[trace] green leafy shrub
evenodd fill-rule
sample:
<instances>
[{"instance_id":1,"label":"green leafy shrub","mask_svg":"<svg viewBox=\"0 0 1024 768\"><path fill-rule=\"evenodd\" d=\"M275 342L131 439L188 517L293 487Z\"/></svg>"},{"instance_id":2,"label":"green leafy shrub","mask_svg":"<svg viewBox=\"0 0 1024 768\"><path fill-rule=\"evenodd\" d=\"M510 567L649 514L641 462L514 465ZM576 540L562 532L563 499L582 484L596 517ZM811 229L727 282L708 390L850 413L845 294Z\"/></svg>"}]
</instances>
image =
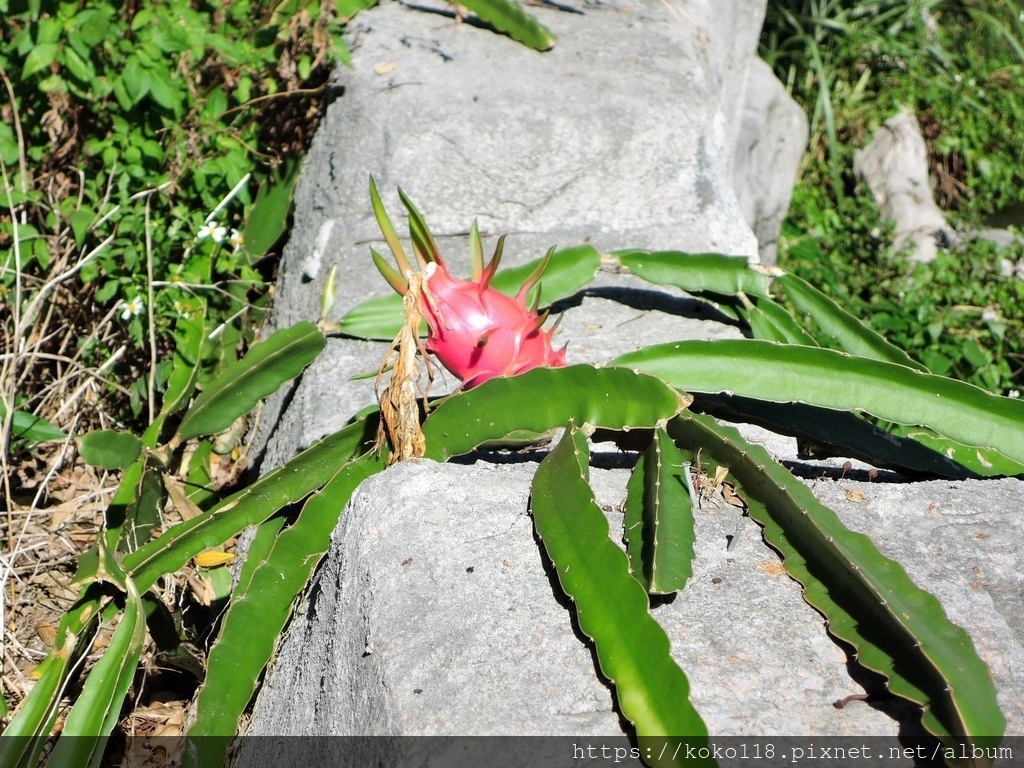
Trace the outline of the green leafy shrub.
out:
<instances>
[{"instance_id":1,"label":"green leafy shrub","mask_svg":"<svg viewBox=\"0 0 1024 768\"><path fill-rule=\"evenodd\" d=\"M238 425L217 439L193 439L160 460L150 452L169 439L190 398L222 376L248 348L265 311L274 244L286 229L299 159L330 93L326 78L346 52L339 35L347 17L335 13L336 3L193 3L170 0L136 4L87 0L80 2L0 2L0 305L0 494L7 510L4 531L9 573L46 572L58 583L67 579L83 543L71 530L89 529L89 537L111 535L111 552L144 542L160 522L167 485L174 486L182 514L195 513L237 484L243 463ZM21 581L6 594L5 626L18 641L5 644L2 714L24 697L41 641L30 629L74 602L68 590L53 590ZM190 620L169 633L150 626L157 645L179 663L198 663L181 641L201 642L216 615L210 607L191 602ZM76 511L61 529L26 536L26 529L62 505ZM135 648L143 623L118 634L121 652ZM90 498L108 498L120 478L123 490L105 514ZM130 616L141 601L152 614L151 596L141 593L129 600ZM131 683L134 667L128 662L119 685ZM72 727L92 728L98 721L71 721ZM222 581L226 573L209 572L210 583Z\"/></svg>"},{"instance_id":2,"label":"green leafy shrub","mask_svg":"<svg viewBox=\"0 0 1024 768\"><path fill-rule=\"evenodd\" d=\"M668 738L698 745L708 738L703 721L688 700L688 680L670 656L668 638L648 613L647 594L682 591L691 571L695 473L726 474L773 546L835 636L852 646L860 664L885 676L891 692L921 704L924 726L949 745L999 739L1005 726L990 676L967 634L948 620L937 600L914 585L900 566L882 556L868 537L851 532L772 456L707 414L761 424L833 450L906 472L954 478L1024 474L1023 403L933 374L797 276L725 256L630 250L603 255L604 260L656 285L674 285L735 315L757 339L683 341L638 349L603 366L577 365L491 379L435 402L426 418L416 406L414 454L442 462L493 441L565 427L564 437L539 465L533 484L531 509L539 537L565 592L573 598L581 628L594 642L601 671L614 682L618 702L654 765L682 764L657 747ZM31 765L54 721L57 701L95 622L117 623L111 647L91 671L65 725L56 749L95 765L127 689L126 674L109 676L108 669L133 670L142 644L140 597L195 556L251 525L259 526L210 655L189 736L210 736L185 757L194 765L220 765L299 594L309 582L348 500L362 480L385 469L393 448L380 424L393 415L371 407L285 465L156 538L132 540L122 558L109 557L130 529L115 524L80 567L81 599L62 621L55 650L39 669L39 682L9 726L0 748L0 768ZM238 414L304 364L324 342L321 332L306 323L281 334L209 385L163 448L152 442L151 457L165 457L186 439L223 427L217 404L233 403ZM626 552L617 547L588 486L589 440L618 439L627 431L648 441L628 483ZM355 307L338 326L365 338L387 339L418 327L418 314L396 294ZM516 270L522 280L547 262L559 295L571 294L592 281L603 258L589 245L554 252ZM134 441L103 437L98 459L123 451L142 473L158 473ZM407 202L416 262L426 264L435 245L419 213ZM138 507L144 485L135 477L123 483L112 511ZM810 319L803 326L772 297L781 290ZM400 247L381 205L377 220L396 256ZM284 355L295 364L272 374L268 362ZM518 286L499 273L492 285L515 294ZM272 384L247 387L249 398L231 396L239 382ZM819 348L807 328L844 351ZM406 353L420 348L406 337ZM280 513L299 504L297 516Z\"/></svg>"},{"instance_id":3,"label":"green leafy shrub","mask_svg":"<svg viewBox=\"0 0 1024 768\"><path fill-rule=\"evenodd\" d=\"M1022 246L1006 249L982 240L941 251L933 264L912 264L905 255L886 253L886 231L879 222L868 195L843 198L838 210L851 212L846 220L829 212L816 217L819 225L808 234L796 233L792 224L785 226L782 242L788 254L783 263L795 274L817 286L854 315L891 340L934 373L952 376L1003 395L1017 391L1024 385L1024 285L1017 270L1024 253ZM826 248L844 243L848 249L832 255ZM839 229L846 223L850 238L844 239Z\"/></svg>"},{"instance_id":4,"label":"green leafy shrub","mask_svg":"<svg viewBox=\"0 0 1024 768\"><path fill-rule=\"evenodd\" d=\"M84 2L3 3L4 34L0 42L0 65L9 99L0 122L0 158L5 170L4 212L0 217L0 290L9 300L0 315L8 335L26 340L22 375L3 378L18 406L38 415L56 415L45 393L90 370L106 373L108 405L78 428L97 425L104 419L138 425L144 406L150 422L159 408L177 338L196 323L220 342L208 346L203 376L213 375L242 350L262 312L264 275L256 265L283 232L289 195L255 219L278 221L277 232L248 234L259 180L288 186L296 176L286 159L301 154L314 126L317 100L322 105L331 66L348 56L340 35L345 20L317 2L201 4L172 0L133 6L92 0ZM45 313L26 314L22 302L36 297L61 307L59 322ZM57 348L73 371L52 365Z\"/></svg>"}]
</instances>

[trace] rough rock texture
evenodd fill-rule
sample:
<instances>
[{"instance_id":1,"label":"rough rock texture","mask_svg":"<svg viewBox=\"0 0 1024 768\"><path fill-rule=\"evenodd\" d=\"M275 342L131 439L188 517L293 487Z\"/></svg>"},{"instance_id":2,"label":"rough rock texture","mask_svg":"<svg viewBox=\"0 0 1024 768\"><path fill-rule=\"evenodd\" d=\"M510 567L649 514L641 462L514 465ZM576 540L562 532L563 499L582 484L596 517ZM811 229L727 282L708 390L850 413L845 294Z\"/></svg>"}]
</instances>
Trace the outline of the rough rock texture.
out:
<instances>
[{"instance_id":1,"label":"rough rock texture","mask_svg":"<svg viewBox=\"0 0 1024 768\"><path fill-rule=\"evenodd\" d=\"M809 132L808 120L801 108L793 101L766 63L758 59L753 59L748 74L746 96L734 163L734 184L745 220L751 225L758 240L761 262L774 264L777 256L777 239L787 212Z\"/></svg>"},{"instance_id":2,"label":"rough rock texture","mask_svg":"<svg viewBox=\"0 0 1024 768\"><path fill-rule=\"evenodd\" d=\"M300 611L260 699L249 734L610 735L620 729L608 687L597 679L592 655L574 631L571 614L553 587L526 511L533 463L444 465L419 460L395 467L363 484L335 532L332 552L314 593ZM821 618L802 601L799 585L785 577L776 554L762 543L758 527L734 508L707 506L698 514L694 578L674 602L653 609L672 642L673 654L692 681L692 700L714 735L896 735L902 725L882 707L855 701L839 711L831 703L862 688L848 675L845 653L827 637ZM890 484L821 479L810 482L818 498L839 512L848 527L871 534L884 553L904 565L911 577L942 600L951 618L968 629L996 679L1011 733L1024 733L1024 574L1012 567L1024 526L1019 510L1024 484L1016 480ZM591 479L614 532L621 533L620 503L627 472L595 468ZM599 454L598 463L615 464L615 454ZM847 499L851 489L864 493L860 503ZM891 713L910 721L906 709Z\"/></svg>"},{"instance_id":3,"label":"rough rock texture","mask_svg":"<svg viewBox=\"0 0 1024 768\"><path fill-rule=\"evenodd\" d=\"M554 49L541 55L513 41L443 16L387 2L355 18L353 67L338 71L342 95L330 108L308 154L296 195L295 221L276 290L273 326L317 319L321 286L331 265L340 265L337 317L366 297L390 290L371 266L367 245L384 248L368 202L367 179L372 173L401 231L404 226L394 189L400 184L427 217L449 262L465 271L466 231L476 216L485 235L509 234L507 264L542 255L552 244L567 246L589 241L602 250L638 247L720 252L756 258L759 246L732 187L734 153L741 152L746 167L760 172L782 148L773 141L757 143L740 128L753 112L745 110L744 94L764 12L764 0L694 1L625 0L613 3L581 3L577 13L531 8L560 38ZM256 442L267 449L263 467L278 465L372 400L372 382L346 384L351 375L379 366L381 346L334 340L291 397L287 418L279 420L283 397L269 403ZM752 223L785 207L786 184L774 192L761 181L743 185ZM804 150L799 135L783 149L793 155Z\"/></svg>"},{"instance_id":4,"label":"rough rock texture","mask_svg":"<svg viewBox=\"0 0 1024 768\"><path fill-rule=\"evenodd\" d=\"M898 250L910 246L914 248L911 258L920 262L934 261L939 247L948 247L956 241L957 235L948 224L942 211L935 202L929 178L926 146L916 118L912 113L903 110L883 124L870 143L854 154L854 173L867 183L874 195L883 217L894 222L894 247Z\"/></svg>"}]
</instances>

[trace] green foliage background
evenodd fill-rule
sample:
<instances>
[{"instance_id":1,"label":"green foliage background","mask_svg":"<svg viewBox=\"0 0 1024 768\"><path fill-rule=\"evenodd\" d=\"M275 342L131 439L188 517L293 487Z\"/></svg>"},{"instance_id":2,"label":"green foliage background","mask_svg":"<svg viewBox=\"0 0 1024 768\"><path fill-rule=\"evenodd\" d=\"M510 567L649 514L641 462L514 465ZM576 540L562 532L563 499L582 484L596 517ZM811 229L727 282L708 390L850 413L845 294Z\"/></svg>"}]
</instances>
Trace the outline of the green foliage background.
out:
<instances>
[{"instance_id":1,"label":"green foliage background","mask_svg":"<svg viewBox=\"0 0 1024 768\"><path fill-rule=\"evenodd\" d=\"M207 349L211 375L241 352L261 311L272 266L258 264L265 253L242 242L259 181L290 182L288 159L302 155L328 92L328 72L348 55L340 34L345 20L332 3L306 2L265 3L242 0L222 4L164 0L143 4L104 2L1 2L0 71L6 93L0 124L0 156L10 191L0 205L0 292L29 294L52 279L58 261L77 272L59 296L66 325L79 330L81 349L75 350L82 365L100 365L122 343L129 351L112 373L129 398L111 392L110 417L130 424L147 402L163 390L176 337L198 322L208 333L222 325L218 343ZM96 315L114 309L120 318L111 330L95 335ZM35 409L34 392L18 391L19 408ZM54 372L42 370L33 378L40 388ZM283 223L290 200L287 195L276 218Z\"/></svg>"},{"instance_id":2,"label":"green foliage background","mask_svg":"<svg viewBox=\"0 0 1024 768\"><path fill-rule=\"evenodd\" d=\"M1014 274L1024 258L1024 246L1001 249L986 241L972 240L951 249L931 265L914 267L904 253L890 258L891 232L879 218L871 193L859 185L852 172L853 151L867 142L882 122L904 106L916 114L928 145L937 201L958 229L1024 224L1024 148L1014 130L1024 119L1024 20L1019 3L1002 0L856 0L782 0L769 3L759 51L811 118L811 142L780 244L780 265L809 280L931 368L997 392L1019 390L1024 382L1024 324L1021 281Z\"/></svg>"}]
</instances>

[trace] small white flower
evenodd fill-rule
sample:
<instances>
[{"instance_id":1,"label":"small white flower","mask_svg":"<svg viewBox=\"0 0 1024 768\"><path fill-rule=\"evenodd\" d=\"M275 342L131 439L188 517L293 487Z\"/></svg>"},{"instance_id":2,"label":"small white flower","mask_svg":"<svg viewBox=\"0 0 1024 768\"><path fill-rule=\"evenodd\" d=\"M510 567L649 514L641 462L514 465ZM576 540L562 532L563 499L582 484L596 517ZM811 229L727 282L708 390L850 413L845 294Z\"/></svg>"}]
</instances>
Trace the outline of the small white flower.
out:
<instances>
[{"instance_id":1,"label":"small white flower","mask_svg":"<svg viewBox=\"0 0 1024 768\"><path fill-rule=\"evenodd\" d=\"M218 226L211 222L208 222L201 227L196 237L197 240L203 240L209 238L213 239L217 243L223 242L227 235L227 229L222 226Z\"/></svg>"},{"instance_id":2,"label":"small white flower","mask_svg":"<svg viewBox=\"0 0 1024 768\"><path fill-rule=\"evenodd\" d=\"M141 297L137 296L129 302L122 302L119 308L122 308L121 317L122 321L127 321L136 316L140 315L144 309L144 303Z\"/></svg>"},{"instance_id":3,"label":"small white flower","mask_svg":"<svg viewBox=\"0 0 1024 768\"><path fill-rule=\"evenodd\" d=\"M1021 394L1019 390L1012 390L1008 393L1008 397L1012 399L1016 399L1020 397L1020 393Z\"/></svg>"},{"instance_id":4,"label":"small white flower","mask_svg":"<svg viewBox=\"0 0 1024 768\"><path fill-rule=\"evenodd\" d=\"M173 306L178 315L186 319L190 319L193 309L189 304L180 300L174 300Z\"/></svg>"},{"instance_id":5,"label":"small white flower","mask_svg":"<svg viewBox=\"0 0 1024 768\"><path fill-rule=\"evenodd\" d=\"M244 243L244 235L236 229L233 228L230 233L229 242L233 247L233 251L236 252L241 248Z\"/></svg>"}]
</instances>

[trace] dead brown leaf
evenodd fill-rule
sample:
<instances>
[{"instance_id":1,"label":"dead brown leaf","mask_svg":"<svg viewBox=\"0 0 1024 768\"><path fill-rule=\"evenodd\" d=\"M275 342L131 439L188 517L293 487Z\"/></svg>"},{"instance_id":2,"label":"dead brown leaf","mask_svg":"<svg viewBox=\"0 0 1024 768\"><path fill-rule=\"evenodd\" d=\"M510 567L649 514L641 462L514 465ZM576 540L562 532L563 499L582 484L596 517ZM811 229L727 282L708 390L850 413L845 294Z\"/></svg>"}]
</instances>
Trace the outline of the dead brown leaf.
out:
<instances>
[{"instance_id":1,"label":"dead brown leaf","mask_svg":"<svg viewBox=\"0 0 1024 768\"><path fill-rule=\"evenodd\" d=\"M727 482L723 482L721 488L723 500L729 505L746 510L748 506L747 502L737 493L733 484Z\"/></svg>"}]
</instances>

